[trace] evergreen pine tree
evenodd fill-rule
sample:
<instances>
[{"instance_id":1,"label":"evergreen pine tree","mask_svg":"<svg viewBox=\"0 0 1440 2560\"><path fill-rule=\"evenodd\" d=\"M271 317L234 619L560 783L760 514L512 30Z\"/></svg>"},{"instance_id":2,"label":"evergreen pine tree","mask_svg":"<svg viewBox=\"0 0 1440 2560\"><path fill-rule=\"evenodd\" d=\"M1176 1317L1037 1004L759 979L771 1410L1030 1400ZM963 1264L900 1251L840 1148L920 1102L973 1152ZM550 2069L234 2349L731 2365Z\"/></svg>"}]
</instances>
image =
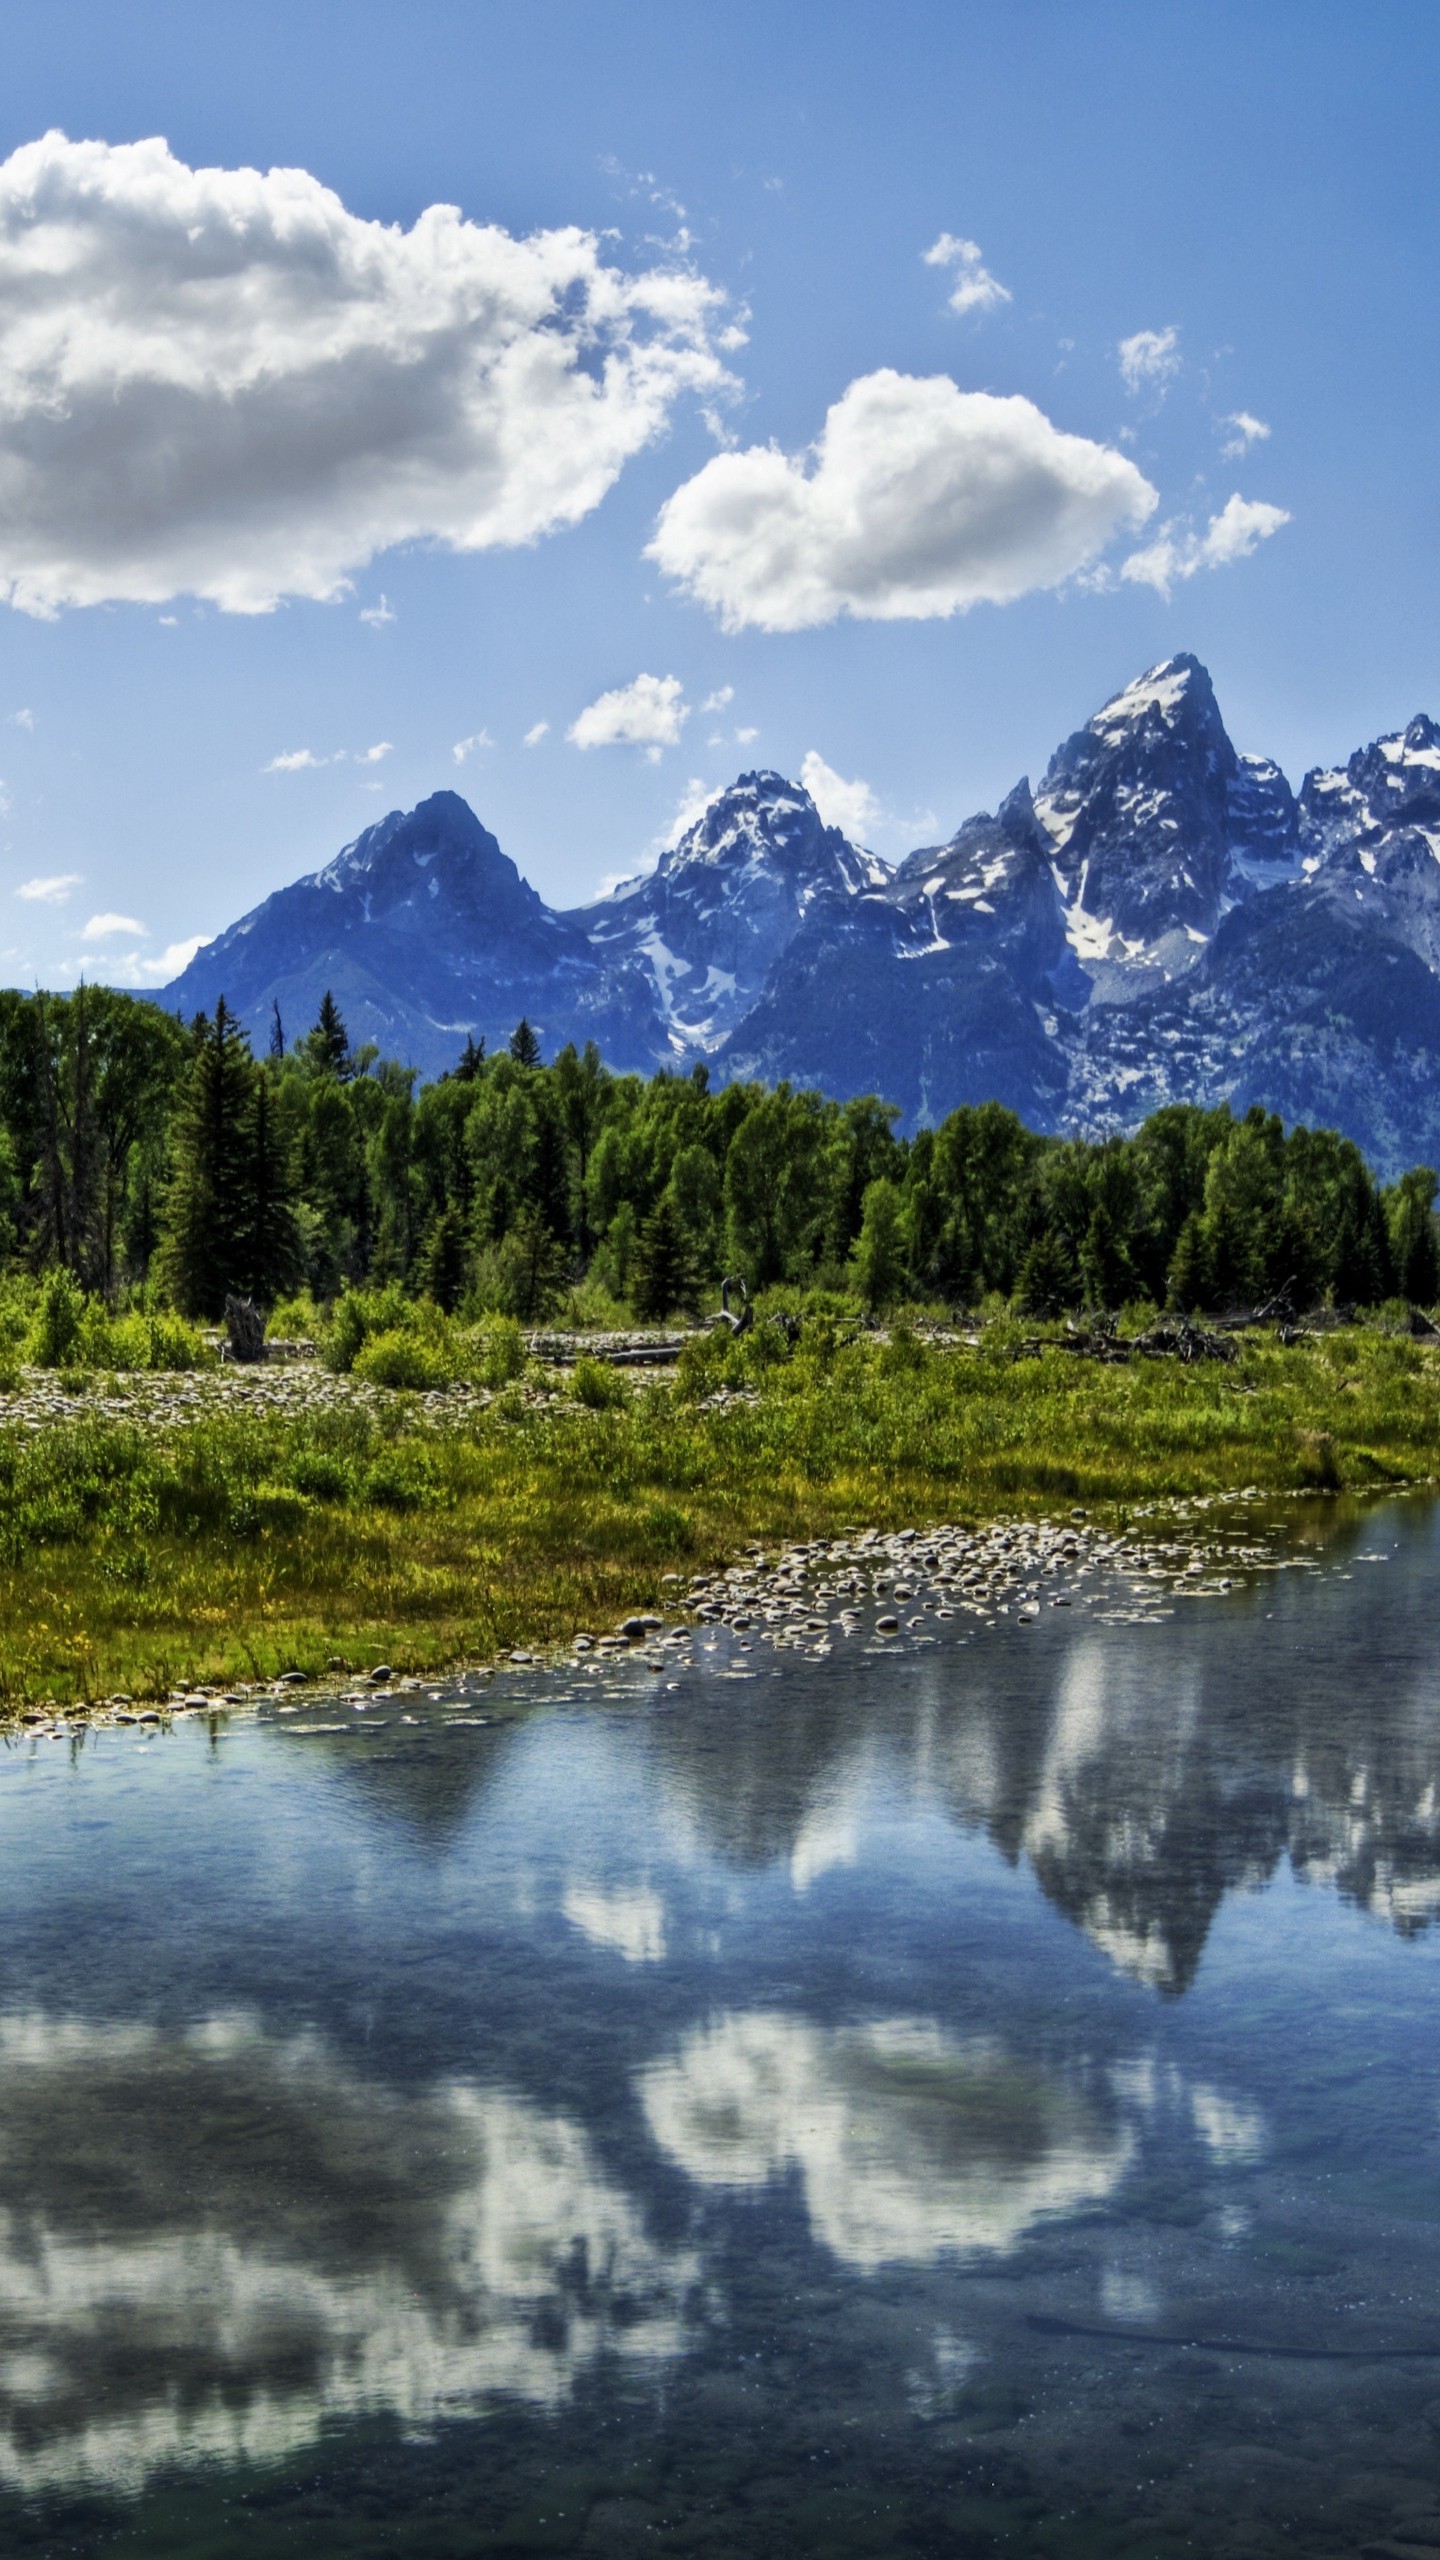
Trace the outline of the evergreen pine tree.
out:
<instances>
[{"instance_id":1,"label":"evergreen pine tree","mask_svg":"<svg viewBox=\"0 0 1440 2560\"><path fill-rule=\"evenodd\" d=\"M536 1321L551 1313L565 1278L565 1253L537 1209L527 1207L505 1244L504 1252L512 1312L524 1321Z\"/></svg>"},{"instance_id":2,"label":"evergreen pine tree","mask_svg":"<svg viewBox=\"0 0 1440 2560\"><path fill-rule=\"evenodd\" d=\"M1016 1292L1020 1312L1043 1318L1056 1316L1076 1300L1077 1277L1074 1262L1065 1239L1049 1228L1032 1242L1021 1265Z\"/></svg>"},{"instance_id":3,"label":"evergreen pine tree","mask_svg":"<svg viewBox=\"0 0 1440 2560\"><path fill-rule=\"evenodd\" d=\"M1440 1295L1440 1261L1437 1250L1433 1204L1437 1186L1436 1174L1428 1167L1419 1167L1404 1175L1388 1196L1390 1243L1397 1290L1414 1306L1432 1307Z\"/></svg>"},{"instance_id":4,"label":"evergreen pine tree","mask_svg":"<svg viewBox=\"0 0 1440 2560\"><path fill-rule=\"evenodd\" d=\"M218 1319L228 1291L247 1288L253 1247L254 1085L256 1071L244 1038L222 997L200 1043L177 1107L172 1142L172 1170L159 1261L164 1285L183 1313Z\"/></svg>"},{"instance_id":5,"label":"evergreen pine tree","mask_svg":"<svg viewBox=\"0 0 1440 2560\"><path fill-rule=\"evenodd\" d=\"M415 1277L421 1290L447 1313L453 1313L465 1291L468 1274L468 1251L465 1221L459 1208L451 1202L436 1215L425 1235L417 1260Z\"/></svg>"},{"instance_id":6,"label":"evergreen pine tree","mask_svg":"<svg viewBox=\"0 0 1440 2560\"><path fill-rule=\"evenodd\" d=\"M477 1042L473 1034L467 1034L465 1047L455 1067L447 1072L452 1081L471 1082L478 1078L485 1058L485 1042L483 1034Z\"/></svg>"},{"instance_id":7,"label":"evergreen pine tree","mask_svg":"<svg viewBox=\"0 0 1440 2560\"><path fill-rule=\"evenodd\" d=\"M254 1074L251 1115L248 1218L237 1285L260 1303L267 1306L298 1283L304 1264L297 1214L293 1152L271 1075L261 1069Z\"/></svg>"},{"instance_id":8,"label":"evergreen pine tree","mask_svg":"<svg viewBox=\"0 0 1440 2560\"><path fill-rule=\"evenodd\" d=\"M529 1068L539 1067L541 1060L541 1052L539 1042L527 1018L523 1017L509 1039L509 1055L521 1066Z\"/></svg>"},{"instance_id":9,"label":"evergreen pine tree","mask_svg":"<svg viewBox=\"0 0 1440 2560\"><path fill-rule=\"evenodd\" d=\"M1208 1296L1208 1275L1204 1225L1199 1213L1192 1211L1182 1225L1167 1276L1167 1304L1188 1315L1203 1306Z\"/></svg>"},{"instance_id":10,"label":"evergreen pine tree","mask_svg":"<svg viewBox=\"0 0 1440 2560\"><path fill-rule=\"evenodd\" d=\"M696 1260L690 1239L673 1198L668 1191L661 1196L639 1230L630 1270L631 1302L642 1322L662 1322L675 1310L693 1306L698 1286Z\"/></svg>"},{"instance_id":11,"label":"evergreen pine tree","mask_svg":"<svg viewBox=\"0 0 1440 2560\"><path fill-rule=\"evenodd\" d=\"M1135 1294L1135 1276L1129 1253L1103 1200L1095 1204L1080 1252L1080 1273L1084 1305L1096 1311L1117 1310Z\"/></svg>"},{"instance_id":12,"label":"evergreen pine tree","mask_svg":"<svg viewBox=\"0 0 1440 2560\"><path fill-rule=\"evenodd\" d=\"M884 1177L871 1181L864 1190L860 1230L853 1254L854 1273L863 1301L870 1311L880 1312L904 1295L908 1273L902 1195L896 1183Z\"/></svg>"},{"instance_id":13,"label":"evergreen pine tree","mask_svg":"<svg viewBox=\"0 0 1440 2560\"><path fill-rule=\"evenodd\" d=\"M314 1063L323 1071L332 1074L341 1082L349 1080L354 1070L347 1029L332 992L328 988L322 998L316 1022L307 1038L306 1047Z\"/></svg>"}]
</instances>

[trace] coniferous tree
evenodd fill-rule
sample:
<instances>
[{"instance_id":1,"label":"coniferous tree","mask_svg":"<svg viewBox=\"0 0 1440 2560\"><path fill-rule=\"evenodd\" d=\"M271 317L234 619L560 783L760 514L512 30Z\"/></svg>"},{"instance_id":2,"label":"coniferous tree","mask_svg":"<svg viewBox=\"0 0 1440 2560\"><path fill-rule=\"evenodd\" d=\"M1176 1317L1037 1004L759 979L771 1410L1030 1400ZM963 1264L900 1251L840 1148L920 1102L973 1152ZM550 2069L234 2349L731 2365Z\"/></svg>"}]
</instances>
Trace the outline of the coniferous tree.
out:
<instances>
[{"instance_id":1,"label":"coniferous tree","mask_svg":"<svg viewBox=\"0 0 1440 2560\"><path fill-rule=\"evenodd\" d=\"M1440 1295L1440 1263L1437 1258L1434 1206L1437 1183L1436 1174L1429 1166L1416 1168L1404 1175L1388 1196L1390 1243L1397 1291L1414 1306L1431 1307Z\"/></svg>"},{"instance_id":2,"label":"coniferous tree","mask_svg":"<svg viewBox=\"0 0 1440 2560\"><path fill-rule=\"evenodd\" d=\"M1075 1301L1077 1281L1074 1260L1063 1237L1048 1228L1030 1244L1022 1263L1015 1292L1021 1312L1043 1318L1055 1317Z\"/></svg>"},{"instance_id":3,"label":"coniferous tree","mask_svg":"<svg viewBox=\"0 0 1440 2560\"><path fill-rule=\"evenodd\" d=\"M511 1035L509 1043L509 1054L519 1065L529 1068L539 1067L541 1060L540 1044L527 1018L523 1017Z\"/></svg>"},{"instance_id":4,"label":"coniferous tree","mask_svg":"<svg viewBox=\"0 0 1440 2560\"><path fill-rule=\"evenodd\" d=\"M882 1177L867 1184L863 1196L860 1230L853 1257L854 1274L864 1303L871 1311L880 1312L904 1295L907 1277L907 1259L901 1190L892 1180Z\"/></svg>"},{"instance_id":5,"label":"coniferous tree","mask_svg":"<svg viewBox=\"0 0 1440 2560\"><path fill-rule=\"evenodd\" d=\"M477 1041L473 1034L467 1034L465 1047L455 1066L446 1072L448 1077L458 1082L474 1082L480 1074L485 1060L485 1041L483 1035Z\"/></svg>"},{"instance_id":6,"label":"coniferous tree","mask_svg":"<svg viewBox=\"0 0 1440 2560\"><path fill-rule=\"evenodd\" d=\"M246 1042L222 996L203 1035L178 1103L172 1145L172 1168L160 1257L163 1282L177 1305L187 1314L217 1319L223 1312L226 1293L249 1285L253 1244L254 1100L255 1068Z\"/></svg>"},{"instance_id":7,"label":"coniferous tree","mask_svg":"<svg viewBox=\"0 0 1440 2560\"><path fill-rule=\"evenodd\" d=\"M316 1022L307 1038L306 1048L314 1064L323 1072L327 1072L343 1083L351 1078L355 1067L345 1023L331 991L327 989L322 998Z\"/></svg>"},{"instance_id":8,"label":"coniferous tree","mask_svg":"<svg viewBox=\"0 0 1440 2560\"><path fill-rule=\"evenodd\" d=\"M268 1053L271 1060L278 1063L283 1060L285 1053L285 1039L282 1015L278 999L272 1000L272 1016Z\"/></svg>"},{"instance_id":9,"label":"coniferous tree","mask_svg":"<svg viewBox=\"0 0 1440 2560\"><path fill-rule=\"evenodd\" d=\"M465 1217L453 1203L439 1212L425 1235L416 1263L415 1279L420 1289L447 1313L453 1313L464 1294L468 1273L468 1252Z\"/></svg>"},{"instance_id":10,"label":"coniferous tree","mask_svg":"<svg viewBox=\"0 0 1440 2560\"><path fill-rule=\"evenodd\" d=\"M265 1306L296 1286L304 1265L297 1214L293 1151L271 1076L262 1069L252 1076L248 1218L238 1285Z\"/></svg>"},{"instance_id":11,"label":"coniferous tree","mask_svg":"<svg viewBox=\"0 0 1440 2560\"><path fill-rule=\"evenodd\" d=\"M674 1200L667 1190L661 1197L639 1229L630 1270L630 1295L636 1314L645 1322L663 1322L672 1312L693 1306L699 1288L694 1251Z\"/></svg>"},{"instance_id":12,"label":"coniferous tree","mask_svg":"<svg viewBox=\"0 0 1440 2560\"><path fill-rule=\"evenodd\" d=\"M1167 1281L1167 1304L1183 1313L1190 1314L1204 1305L1208 1296L1208 1277L1204 1222L1199 1212L1193 1210L1186 1218L1180 1232L1169 1267Z\"/></svg>"}]
</instances>

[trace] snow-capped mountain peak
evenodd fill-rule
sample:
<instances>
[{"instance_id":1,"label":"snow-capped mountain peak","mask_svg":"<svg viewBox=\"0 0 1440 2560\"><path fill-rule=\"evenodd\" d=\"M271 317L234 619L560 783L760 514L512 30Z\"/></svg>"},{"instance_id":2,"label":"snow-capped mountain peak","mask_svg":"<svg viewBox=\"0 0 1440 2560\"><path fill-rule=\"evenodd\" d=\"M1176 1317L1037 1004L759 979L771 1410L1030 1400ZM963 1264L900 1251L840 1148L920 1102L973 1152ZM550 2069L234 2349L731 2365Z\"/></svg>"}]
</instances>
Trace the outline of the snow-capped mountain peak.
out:
<instances>
[{"instance_id":1,"label":"snow-capped mountain peak","mask_svg":"<svg viewBox=\"0 0 1440 2560\"><path fill-rule=\"evenodd\" d=\"M771 969L818 901L847 900L890 881L888 868L824 823L809 794L778 772L748 772L713 798L648 877L625 885L623 894L577 912L573 918L608 962L627 957L647 968L677 1052L718 1046L755 1002Z\"/></svg>"}]
</instances>

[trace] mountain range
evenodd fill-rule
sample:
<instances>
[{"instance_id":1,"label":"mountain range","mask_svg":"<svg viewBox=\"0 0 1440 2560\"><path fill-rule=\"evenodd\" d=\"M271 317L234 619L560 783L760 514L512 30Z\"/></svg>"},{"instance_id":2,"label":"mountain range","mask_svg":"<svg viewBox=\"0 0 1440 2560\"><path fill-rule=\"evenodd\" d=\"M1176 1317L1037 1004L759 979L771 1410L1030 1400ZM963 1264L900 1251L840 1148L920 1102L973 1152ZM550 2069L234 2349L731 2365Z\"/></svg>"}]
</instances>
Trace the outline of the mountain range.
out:
<instances>
[{"instance_id":1,"label":"mountain range","mask_svg":"<svg viewBox=\"0 0 1440 2560\"><path fill-rule=\"evenodd\" d=\"M549 908L458 794L444 791L375 823L322 870L277 892L202 949L160 1000L189 1014L225 998L262 1041L277 1003L288 1028L309 1024L329 987L356 1039L432 1074L452 1064L468 1036L496 1045L527 1015L546 1050L594 1038L611 1066L645 1072L706 1060L716 1077L787 1078L837 1095L880 1092L916 1127L963 1103L999 1098L1041 1131L1127 1129L1165 1101L1253 1103L1352 1135L1383 1172L1435 1155L1440 1142L1440 728L1424 714L1293 790L1276 763L1234 750L1204 666L1180 654L1128 685L1057 749L1037 787L1022 778L1001 804L892 868L824 823L806 790L771 771L747 773L718 795L651 871L572 912Z\"/></svg>"}]
</instances>

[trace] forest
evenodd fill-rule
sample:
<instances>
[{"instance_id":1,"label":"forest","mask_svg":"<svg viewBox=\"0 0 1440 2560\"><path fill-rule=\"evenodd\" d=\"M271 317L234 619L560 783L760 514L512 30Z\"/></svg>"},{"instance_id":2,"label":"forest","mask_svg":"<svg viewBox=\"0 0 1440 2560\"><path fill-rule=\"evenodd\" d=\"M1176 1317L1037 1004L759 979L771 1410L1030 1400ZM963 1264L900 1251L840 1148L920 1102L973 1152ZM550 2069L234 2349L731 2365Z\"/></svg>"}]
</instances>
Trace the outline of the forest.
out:
<instances>
[{"instance_id":1,"label":"forest","mask_svg":"<svg viewBox=\"0 0 1440 2560\"><path fill-rule=\"evenodd\" d=\"M1436 1173L1422 1166L1382 1189L1352 1142L1251 1110L1165 1108L1129 1137L1040 1137L1000 1105L965 1106L907 1138L884 1100L711 1081L704 1066L648 1078L610 1073L592 1045L545 1060L527 1022L492 1056L468 1041L450 1073L418 1090L414 1071L351 1043L333 999L293 1038L276 1014L266 1055L256 1055L225 1005L186 1024L146 1000L83 984L68 996L0 994L0 1256L16 1282L62 1271L89 1302L213 1321L232 1292L303 1317L349 1292L381 1290L475 1320L659 1321L713 1303L720 1280L841 1293L879 1314L903 1304L948 1311L998 1304L1035 1317L1143 1303L1210 1312L1285 1297L1294 1308L1437 1301Z\"/></svg>"}]
</instances>

